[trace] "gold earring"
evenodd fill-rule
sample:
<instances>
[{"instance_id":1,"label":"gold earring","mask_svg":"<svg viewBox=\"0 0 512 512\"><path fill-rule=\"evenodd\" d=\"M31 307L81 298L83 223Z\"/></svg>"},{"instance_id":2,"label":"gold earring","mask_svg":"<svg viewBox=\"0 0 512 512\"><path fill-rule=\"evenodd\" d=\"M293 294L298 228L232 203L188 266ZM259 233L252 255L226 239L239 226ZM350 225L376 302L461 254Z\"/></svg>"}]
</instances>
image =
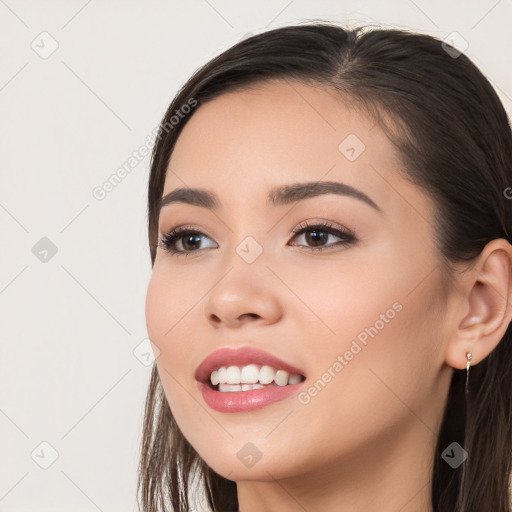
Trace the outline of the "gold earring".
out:
<instances>
[{"instance_id":1,"label":"gold earring","mask_svg":"<svg viewBox=\"0 0 512 512\"><path fill-rule=\"evenodd\" d=\"M467 360L466 371L467 372L466 377L466 381L465 392L468 393L468 388L469 370L471 362L472 356L471 352L467 352L466 355Z\"/></svg>"}]
</instances>

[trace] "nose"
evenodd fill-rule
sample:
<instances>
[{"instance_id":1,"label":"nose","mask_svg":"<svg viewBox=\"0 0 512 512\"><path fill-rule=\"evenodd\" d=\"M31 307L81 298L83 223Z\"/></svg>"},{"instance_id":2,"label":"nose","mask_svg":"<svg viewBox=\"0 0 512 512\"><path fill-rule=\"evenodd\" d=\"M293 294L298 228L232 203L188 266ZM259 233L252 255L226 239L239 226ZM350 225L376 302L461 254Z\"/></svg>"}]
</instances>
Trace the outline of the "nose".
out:
<instances>
[{"instance_id":1,"label":"nose","mask_svg":"<svg viewBox=\"0 0 512 512\"><path fill-rule=\"evenodd\" d=\"M259 269L268 272L266 279L258 272L259 276L251 276L246 272L233 269L213 287L203 302L203 313L211 326L216 328L225 327L237 328L247 323L266 325L277 322L282 316L282 307L278 297L276 287L271 286L273 274L266 269Z\"/></svg>"}]
</instances>

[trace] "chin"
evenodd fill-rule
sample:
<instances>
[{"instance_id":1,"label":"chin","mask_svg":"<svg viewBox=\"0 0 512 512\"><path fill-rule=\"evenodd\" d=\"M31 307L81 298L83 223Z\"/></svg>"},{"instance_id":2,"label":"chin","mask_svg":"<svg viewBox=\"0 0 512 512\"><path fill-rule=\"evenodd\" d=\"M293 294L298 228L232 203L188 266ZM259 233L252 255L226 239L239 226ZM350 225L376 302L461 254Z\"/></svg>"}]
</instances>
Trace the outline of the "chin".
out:
<instances>
[{"instance_id":1,"label":"chin","mask_svg":"<svg viewBox=\"0 0 512 512\"><path fill-rule=\"evenodd\" d=\"M238 442L231 440L230 446L223 446L215 453L198 451L199 455L212 470L227 479L235 481L270 481L294 476L303 472L305 465L304 461L291 461L284 452L276 452L271 443L266 447L247 441Z\"/></svg>"}]
</instances>

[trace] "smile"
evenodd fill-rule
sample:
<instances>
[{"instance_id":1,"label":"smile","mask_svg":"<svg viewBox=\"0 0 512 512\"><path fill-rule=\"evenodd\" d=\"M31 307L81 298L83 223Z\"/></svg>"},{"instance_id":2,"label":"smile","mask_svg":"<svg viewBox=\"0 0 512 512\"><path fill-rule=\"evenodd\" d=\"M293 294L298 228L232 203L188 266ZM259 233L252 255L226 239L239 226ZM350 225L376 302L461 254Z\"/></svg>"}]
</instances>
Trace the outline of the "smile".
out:
<instances>
[{"instance_id":1,"label":"smile","mask_svg":"<svg viewBox=\"0 0 512 512\"><path fill-rule=\"evenodd\" d=\"M246 412L261 408L288 397L296 392L306 379L304 373L299 369L268 353L252 347L240 347L236 348L225 348L217 350L210 354L198 367L195 375L198 386L207 405L218 412Z\"/></svg>"}]
</instances>

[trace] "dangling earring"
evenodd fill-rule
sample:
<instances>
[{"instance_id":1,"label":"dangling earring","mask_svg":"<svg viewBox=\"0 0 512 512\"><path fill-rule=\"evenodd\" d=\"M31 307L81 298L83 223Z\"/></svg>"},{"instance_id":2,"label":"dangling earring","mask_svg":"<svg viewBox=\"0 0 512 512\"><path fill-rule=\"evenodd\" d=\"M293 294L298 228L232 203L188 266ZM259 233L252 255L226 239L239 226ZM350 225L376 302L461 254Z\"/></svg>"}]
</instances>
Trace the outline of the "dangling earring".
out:
<instances>
[{"instance_id":1,"label":"dangling earring","mask_svg":"<svg viewBox=\"0 0 512 512\"><path fill-rule=\"evenodd\" d=\"M468 388L469 370L471 362L472 356L471 352L467 352L466 355L467 360L466 371L467 372L466 377L466 381L465 392L468 393Z\"/></svg>"}]
</instances>

